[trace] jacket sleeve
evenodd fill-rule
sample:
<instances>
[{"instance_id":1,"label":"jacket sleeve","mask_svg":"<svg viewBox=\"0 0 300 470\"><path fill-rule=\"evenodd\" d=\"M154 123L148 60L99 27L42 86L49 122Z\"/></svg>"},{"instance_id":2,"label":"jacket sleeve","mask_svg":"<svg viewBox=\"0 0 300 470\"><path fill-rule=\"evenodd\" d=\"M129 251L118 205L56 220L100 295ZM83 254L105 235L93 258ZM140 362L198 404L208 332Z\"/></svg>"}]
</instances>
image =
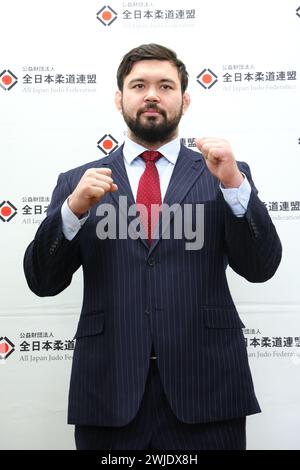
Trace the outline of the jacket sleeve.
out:
<instances>
[{"instance_id":1,"label":"jacket sleeve","mask_svg":"<svg viewBox=\"0 0 300 470\"><path fill-rule=\"evenodd\" d=\"M72 241L68 241L64 236L62 231L61 208L62 205L72 191L65 175L61 174L52 195L51 202L47 212L47 216L41 224L33 240L28 247L25 253L24 260L24 270L26 279L29 287L33 292L39 296L53 296L64 290L71 282L74 272L78 269L81 264L81 260L79 244L79 233Z\"/></svg>"},{"instance_id":2,"label":"jacket sleeve","mask_svg":"<svg viewBox=\"0 0 300 470\"><path fill-rule=\"evenodd\" d=\"M240 169L246 174L251 186L251 195L246 213L243 217L239 218L234 215L226 202L224 200L225 214L225 241L229 264L235 272L242 276L251 282L263 282L271 278L275 273L280 263L282 254L282 246L274 225L265 206L260 200L257 194L258 193L252 180L250 169L245 162L239 164Z\"/></svg>"}]
</instances>

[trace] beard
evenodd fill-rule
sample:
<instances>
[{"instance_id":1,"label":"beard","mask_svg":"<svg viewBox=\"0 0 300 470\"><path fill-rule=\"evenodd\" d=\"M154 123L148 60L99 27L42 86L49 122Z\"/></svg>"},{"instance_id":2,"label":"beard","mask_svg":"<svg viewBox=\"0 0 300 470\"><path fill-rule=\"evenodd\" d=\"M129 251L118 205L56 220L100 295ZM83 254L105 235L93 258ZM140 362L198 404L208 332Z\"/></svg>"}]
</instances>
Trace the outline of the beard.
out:
<instances>
[{"instance_id":1,"label":"beard","mask_svg":"<svg viewBox=\"0 0 300 470\"><path fill-rule=\"evenodd\" d=\"M179 110L172 119L168 119L166 112L158 107L156 103L149 103L142 109L138 111L135 118L130 117L126 112L122 102L122 111L124 120L131 131L140 141L148 143L165 142L171 140L175 131L176 131L183 113L183 102L181 105ZM149 109L158 111L164 120L157 120L158 116L147 116L145 124L142 122L141 117L144 112Z\"/></svg>"}]
</instances>

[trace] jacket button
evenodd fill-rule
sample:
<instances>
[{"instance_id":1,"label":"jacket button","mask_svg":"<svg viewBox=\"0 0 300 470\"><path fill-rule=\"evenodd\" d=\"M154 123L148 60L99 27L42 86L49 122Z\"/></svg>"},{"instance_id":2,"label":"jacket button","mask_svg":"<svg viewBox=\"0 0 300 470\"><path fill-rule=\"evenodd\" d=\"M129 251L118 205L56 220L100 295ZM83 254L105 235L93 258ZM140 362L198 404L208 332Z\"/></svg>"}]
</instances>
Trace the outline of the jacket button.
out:
<instances>
[{"instance_id":1,"label":"jacket button","mask_svg":"<svg viewBox=\"0 0 300 470\"><path fill-rule=\"evenodd\" d=\"M155 264L155 259L153 258L149 258L147 262L148 266L152 267L155 266L156 262Z\"/></svg>"},{"instance_id":2,"label":"jacket button","mask_svg":"<svg viewBox=\"0 0 300 470\"><path fill-rule=\"evenodd\" d=\"M150 309L148 306L145 310L145 314L148 315L150 315L151 311L150 313Z\"/></svg>"},{"instance_id":3,"label":"jacket button","mask_svg":"<svg viewBox=\"0 0 300 470\"><path fill-rule=\"evenodd\" d=\"M254 237L254 238L258 238L259 232L256 224L252 219L250 223L251 225L252 230Z\"/></svg>"}]
</instances>

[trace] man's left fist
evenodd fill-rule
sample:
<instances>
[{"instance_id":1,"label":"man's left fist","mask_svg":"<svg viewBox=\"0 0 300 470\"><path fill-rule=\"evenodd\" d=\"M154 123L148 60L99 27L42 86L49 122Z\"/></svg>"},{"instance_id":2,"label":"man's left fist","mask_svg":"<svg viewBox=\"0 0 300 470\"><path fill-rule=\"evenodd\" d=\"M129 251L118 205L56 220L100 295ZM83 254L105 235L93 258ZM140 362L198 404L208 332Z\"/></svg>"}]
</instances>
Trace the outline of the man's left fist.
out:
<instances>
[{"instance_id":1,"label":"man's left fist","mask_svg":"<svg viewBox=\"0 0 300 470\"><path fill-rule=\"evenodd\" d=\"M211 137L196 138L196 146L202 153L209 171L216 177L217 177L225 188L238 188L242 183L244 178L238 167L229 142L223 139Z\"/></svg>"}]
</instances>

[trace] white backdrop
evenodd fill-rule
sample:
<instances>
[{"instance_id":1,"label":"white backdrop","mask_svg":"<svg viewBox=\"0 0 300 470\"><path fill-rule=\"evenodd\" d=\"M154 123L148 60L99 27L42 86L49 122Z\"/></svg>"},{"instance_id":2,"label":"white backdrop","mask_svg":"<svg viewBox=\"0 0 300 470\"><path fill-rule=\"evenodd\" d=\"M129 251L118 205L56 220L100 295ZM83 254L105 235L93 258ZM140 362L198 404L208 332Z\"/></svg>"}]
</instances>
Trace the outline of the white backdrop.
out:
<instances>
[{"instance_id":1,"label":"white backdrop","mask_svg":"<svg viewBox=\"0 0 300 470\"><path fill-rule=\"evenodd\" d=\"M250 5L232 0L113 1L106 3L96 0L54 0L46 5L36 0L1 2L0 29L0 157L0 237L1 242L0 301L0 449L74 449L73 427L66 424L67 399L74 334L81 306L82 284L81 272L76 274L70 287L55 298L38 298L27 289L22 266L23 254L43 217L59 173L68 169L104 156L105 147L121 144L126 128L113 103L116 84L115 73L121 58L129 49L143 43L158 42L174 49L186 64L190 75L189 90L193 103L181 123L181 134L187 145L193 145L193 138L208 135L227 138L232 143L237 159L249 162L262 200L266 203L283 243L283 260L274 278L265 284L250 284L229 270L228 276L232 292L241 316L247 327L244 331L257 394L264 413L248 418L248 449L300 449L300 315L299 253L300 214L299 172L300 168L299 87L300 0L252 0Z\"/></svg>"}]
</instances>

